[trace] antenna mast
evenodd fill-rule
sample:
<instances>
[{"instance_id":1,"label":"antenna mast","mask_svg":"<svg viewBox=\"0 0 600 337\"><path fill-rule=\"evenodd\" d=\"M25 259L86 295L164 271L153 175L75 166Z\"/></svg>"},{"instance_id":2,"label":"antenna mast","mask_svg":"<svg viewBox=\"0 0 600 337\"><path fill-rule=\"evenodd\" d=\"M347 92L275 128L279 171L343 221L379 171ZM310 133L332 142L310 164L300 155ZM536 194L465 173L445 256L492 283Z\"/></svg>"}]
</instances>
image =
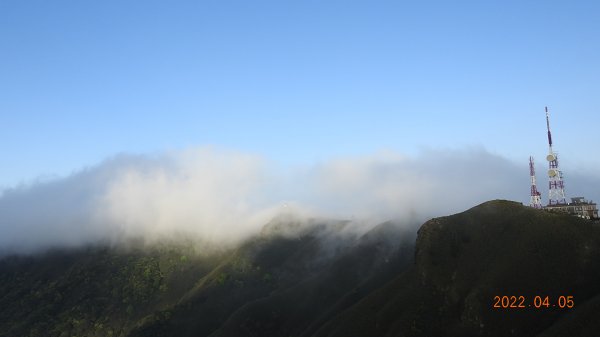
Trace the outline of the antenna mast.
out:
<instances>
[{"instance_id":1,"label":"antenna mast","mask_svg":"<svg viewBox=\"0 0 600 337\"><path fill-rule=\"evenodd\" d=\"M541 199L541 195L538 191L536 185L536 181L534 164L534 160L532 156L530 156L529 159L530 174L531 182L531 190L530 207L536 208L537 209L541 209L542 207Z\"/></svg>"},{"instance_id":2,"label":"antenna mast","mask_svg":"<svg viewBox=\"0 0 600 337\"><path fill-rule=\"evenodd\" d=\"M548 205L553 205L566 204L566 200L564 190L564 185L562 171L559 170L558 157L556 153L554 153L552 146L552 140L549 121L549 114L548 109L549 108L545 107L547 127L548 138L549 148L549 153L546 158L549 163L549 168L548 172L549 180L549 200Z\"/></svg>"}]
</instances>

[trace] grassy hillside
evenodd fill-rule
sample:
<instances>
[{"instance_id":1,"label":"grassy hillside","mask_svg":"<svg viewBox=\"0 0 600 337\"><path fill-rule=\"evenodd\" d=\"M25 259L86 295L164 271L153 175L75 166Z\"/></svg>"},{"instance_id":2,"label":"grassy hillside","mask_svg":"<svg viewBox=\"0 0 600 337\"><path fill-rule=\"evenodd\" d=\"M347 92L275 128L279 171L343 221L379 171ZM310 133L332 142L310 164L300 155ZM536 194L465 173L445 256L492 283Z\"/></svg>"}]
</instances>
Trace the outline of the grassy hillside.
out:
<instances>
[{"instance_id":1,"label":"grassy hillside","mask_svg":"<svg viewBox=\"0 0 600 337\"><path fill-rule=\"evenodd\" d=\"M0 259L0 336L121 336L138 337L161 336L297 336L302 337L347 336L596 336L600 328L597 318L600 311L600 225L581 219L535 210L510 201L490 201L459 214L432 219L421 226L418 233L388 222L360 235L345 221L320 221L281 217L268 223L260 234L232 248L218 250L196 242L162 243L111 248L100 246L50 252L33 256L11 256ZM494 308L494 296L523 296L525 308ZM556 308L558 296L573 296L574 308ZM548 307L534 308L534 296L551 299Z\"/></svg>"},{"instance_id":2,"label":"grassy hillside","mask_svg":"<svg viewBox=\"0 0 600 337\"><path fill-rule=\"evenodd\" d=\"M346 292L356 288L355 293L363 295L392 278L396 269L408 265L412 258L413 235L407 234L391 223L386 223L359 237L352 231L345 232L346 223L337 221L301 221L290 218L279 218L266 225L261 234L232 249L224 250L206 249L193 242L122 248L94 247L50 252L33 256L13 256L0 259L0 336L199 336L255 333L264 336L265 326L279 324L288 328L290 323L280 322L292 314L305 320L291 323L297 331L307 329L321 317L327 317L327 310L340 310L356 301L356 295L345 298ZM313 307L321 303L320 294L330 294L321 311L314 311ZM271 308L276 306L286 309L297 308L295 312L274 312ZM237 322L240 318L247 323L240 332ZM279 335L282 329L270 329L272 335Z\"/></svg>"},{"instance_id":3,"label":"grassy hillside","mask_svg":"<svg viewBox=\"0 0 600 337\"><path fill-rule=\"evenodd\" d=\"M160 308L172 306L200 277L210 272L221 257L219 253L201 254L196 252L194 246L181 244L176 246L166 245L157 245L153 247L123 249L102 247L89 247L84 249L58 250L35 256L11 256L0 260L0 336L123 336L142 318Z\"/></svg>"},{"instance_id":4,"label":"grassy hillside","mask_svg":"<svg viewBox=\"0 0 600 337\"><path fill-rule=\"evenodd\" d=\"M563 336L567 335L596 336L600 328L593 318L599 314L600 276L600 227L586 220L532 209L510 201L491 201L459 214L430 220L419 229L414 266L387 285L369 295L355 306L339 315L319 331L315 336L509 336ZM526 308L494 308L494 296L524 296ZM576 305L571 309L556 308L558 296L573 296ZM535 308L533 301L535 296L550 297L550 308Z\"/></svg>"},{"instance_id":5,"label":"grassy hillside","mask_svg":"<svg viewBox=\"0 0 600 337\"><path fill-rule=\"evenodd\" d=\"M307 226L305 231L297 232L293 223L291 227L284 223L272 223L267 226L260 237L252 239L240 247L209 274L204 277L165 315L161 312L148 319L130 334L134 336L269 336L298 335L305 330L310 331L313 324L319 325L325 322L329 310L339 311L355 302L358 296L346 298L347 293L354 292L362 295L392 279L398 269L407 267L412 259L412 241L414 237L389 223L381 224L360 238L343 235L344 222L330 222L326 224L317 223Z\"/></svg>"}]
</instances>

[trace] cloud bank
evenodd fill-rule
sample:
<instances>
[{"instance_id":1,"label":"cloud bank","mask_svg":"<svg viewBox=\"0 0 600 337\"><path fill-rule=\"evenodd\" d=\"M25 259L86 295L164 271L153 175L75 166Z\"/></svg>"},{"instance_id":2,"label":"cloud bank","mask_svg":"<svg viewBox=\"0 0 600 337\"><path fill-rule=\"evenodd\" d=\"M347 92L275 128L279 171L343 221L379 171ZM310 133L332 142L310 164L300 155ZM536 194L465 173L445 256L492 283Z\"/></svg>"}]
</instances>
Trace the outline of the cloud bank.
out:
<instances>
[{"instance_id":1,"label":"cloud bank","mask_svg":"<svg viewBox=\"0 0 600 337\"><path fill-rule=\"evenodd\" d=\"M367 156L332 159L312 166L278 169L266 159L255 155L205 147L151 156L120 155L61 179L16 187L5 191L0 198L0 250L24 252L58 246L72 246L101 241L118 242L131 238L158 239L175 235L195 236L218 242L234 242L259 231L263 225L280 212L295 212L307 216L366 219L377 221L396 218L416 217L420 219L461 211L484 201L498 198L527 201L529 177L526 165L520 165L480 148L457 150L425 150L413 157L391 152L383 152Z\"/></svg>"}]
</instances>

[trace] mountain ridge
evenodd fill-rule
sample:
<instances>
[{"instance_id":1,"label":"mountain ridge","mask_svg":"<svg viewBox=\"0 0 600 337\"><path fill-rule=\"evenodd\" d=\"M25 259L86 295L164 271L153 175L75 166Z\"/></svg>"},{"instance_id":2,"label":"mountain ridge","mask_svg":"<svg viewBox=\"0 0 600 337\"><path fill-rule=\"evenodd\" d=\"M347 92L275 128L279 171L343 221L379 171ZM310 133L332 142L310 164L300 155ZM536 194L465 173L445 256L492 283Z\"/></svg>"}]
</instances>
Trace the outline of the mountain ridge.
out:
<instances>
[{"instance_id":1,"label":"mountain ridge","mask_svg":"<svg viewBox=\"0 0 600 337\"><path fill-rule=\"evenodd\" d=\"M205 249L192 242L177 245L166 244L120 250L101 246L58 251L30 256L11 256L0 259L0 336L208 336L217 337L240 336L490 336L523 335L546 337L569 335L592 336L600 328L593 318L600 309L600 227L590 221L533 209L511 201L493 200L452 215L430 219L415 232L412 227L391 222L382 223L363 233L350 230L348 221L279 217L264 226L262 232L236 247L222 250ZM493 308L495 296L523 296L530 306L535 296L549 296L555 303L558 296L574 296L575 308Z\"/></svg>"}]
</instances>

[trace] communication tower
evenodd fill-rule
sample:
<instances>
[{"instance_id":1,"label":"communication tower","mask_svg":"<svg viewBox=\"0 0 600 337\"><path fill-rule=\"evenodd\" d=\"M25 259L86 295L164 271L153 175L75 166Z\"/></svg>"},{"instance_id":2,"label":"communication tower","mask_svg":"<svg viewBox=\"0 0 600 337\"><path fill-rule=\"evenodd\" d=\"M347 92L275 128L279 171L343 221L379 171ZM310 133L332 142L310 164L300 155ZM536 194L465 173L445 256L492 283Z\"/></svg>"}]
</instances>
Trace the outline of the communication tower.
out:
<instances>
[{"instance_id":1,"label":"communication tower","mask_svg":"<svg viewBox=\"0 0 600 337\"><path fill-rule=\"evenodd\" d=\"M542 207L541 199L541 195L538 191L536 185L536 181L534 164L534 160L532 156L530 156L529 159L530 174L531 182L531 188L530 207L541 209Z\"/></svg>"},{"instance_id":2,"label":"communication tower","mask_svg":"<svg viewBox=\"0 0 600 337\"><path fill-rule=\"evenodd\" d=\"M564 190L564 185L562 172L559 170L558 157L556 153L554 153L552 146L552 140L550 128L549 123L549 114L548 109L549 108L545 107L547 125L547 129L549 148L549 153L546 158L549 163L548 178L549 176L549 200L548 205L562 205L566 204L566 200Z\"/></svg>"}]
</instances>

